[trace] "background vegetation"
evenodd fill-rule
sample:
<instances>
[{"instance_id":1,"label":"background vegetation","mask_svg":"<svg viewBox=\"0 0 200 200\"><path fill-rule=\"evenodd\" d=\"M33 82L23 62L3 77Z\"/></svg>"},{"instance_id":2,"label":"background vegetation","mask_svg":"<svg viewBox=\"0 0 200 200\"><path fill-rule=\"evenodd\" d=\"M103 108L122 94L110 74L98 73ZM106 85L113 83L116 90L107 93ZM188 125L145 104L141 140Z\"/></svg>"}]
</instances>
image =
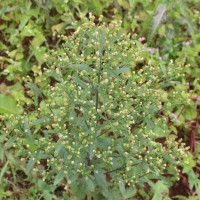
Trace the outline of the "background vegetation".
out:
<instances>
[{"instance_id":1,"label":"background vegetation","mask_svg":"<svg viewBox=\"0 0 200 200\"><path fill-rule=\"evenodd\" d=\"M168 93L174 92L187 91L188 99L189 103L176 107L174 111L174 121L168 123L170 132L174 133L190 147L188 156L190 161L182 167L179 175L180 180L175 182L168 188L161 182L155 182L142 188L138 187L133 199L168 199L172 198L183 199L200 199L200 185L199 174L200 164L199 160L200 156L199 136L200 132L199 125L199 114L200 90L199 83L200 71L199 64L200 41L199 28L200 24L199 17L199 9L200 5L198 0L178 0L176 1L166 0L67 0L2 0L0 4L0 97L1 131L0 164L1 168L0 175L0 198L5 199L24 199L28 197L31 199L45 198L43 199L60 199L64 190L62 185L57 186L52 189L53 185L47 184L37 177L30 173L30 165L22 164L15 156L15 151L11 148L13 140L8 140L8 134L4 128L4 117L8 114L16 114L20 116L23 113L28 111L28 105L35 103L30 96L30 92L24 81L29 79L38 86L41 80L39 76L46 67L45 56L50 49L59 50L62 40L58 35L70 36L74 32L72 23L78 20L81 25L82 21L81 13L88 17L90 12L95 16L95 22L98 23L98 18L103 15L103 21L107 24L115 19L122 20L122 28L128 33L132 35L137 34L136 38L142 45L145 51L160 57L165 65L169 64L172 59L175 64L180 62L185 66L191 66L184 68L185 77L182 80L183 85ZM180 73L177 69L177 75Z\"/></svg>"}]
</instances>

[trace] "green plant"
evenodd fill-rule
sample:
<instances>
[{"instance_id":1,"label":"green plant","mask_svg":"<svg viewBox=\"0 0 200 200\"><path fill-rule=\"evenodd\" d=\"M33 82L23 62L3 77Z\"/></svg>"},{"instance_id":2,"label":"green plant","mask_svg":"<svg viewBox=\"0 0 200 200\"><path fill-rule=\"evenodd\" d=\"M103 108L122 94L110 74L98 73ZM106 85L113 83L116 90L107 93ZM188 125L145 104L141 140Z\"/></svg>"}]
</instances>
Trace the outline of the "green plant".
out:
<instances>
[{"instance_id":1,"label":"green plant","mask_svg":"<svg viewBox=\"0 0 200 200\"><path fill-rule=\"evenodd\" d=\"M169 134L168 121L173 111L180 105L188 103L188 95L181 88L182 71L185 67L173 62L167 63L157 56L143 50L142 44L135 40L133 36L123 33L120 23L115 21L106 26L102 21L102 17L99 18L98 27L94 22L94 17L90 14L90 20L82 16L83 21L80 27L78 22L73 25L75 31L69 38L61 34L62 46L57 50L52 50L51 54L44 57L48 60L48 66L43 73L39 71L34 84L31 77L27 77L25 87L31 89L28 94L33 98L34 105L27 105L26 110L21 116L11 115L2 117L4 124L1 129L7 134L3 140L6 150L13 151L23 166L27 164L24 170L27 175L31 172L33 176L39 177L40 185L48 184L48 190L42 191L45 197L55 192L57 186L63 186L66 191L63 197L76 197L80 199L92 196L96 199L130 198L136 194L136 185L143 187L143 183L152 180L164 179L164 174L171 174L177 180L179 171L176 166L180 165L182 160L187 164L187 155L183 144L176 140L176 135ZM175 92L168 92L176 88ZM166 139L161 142L162 136ZM47 84L47 78L51 83Z\"/></svg>"}]
</instances>

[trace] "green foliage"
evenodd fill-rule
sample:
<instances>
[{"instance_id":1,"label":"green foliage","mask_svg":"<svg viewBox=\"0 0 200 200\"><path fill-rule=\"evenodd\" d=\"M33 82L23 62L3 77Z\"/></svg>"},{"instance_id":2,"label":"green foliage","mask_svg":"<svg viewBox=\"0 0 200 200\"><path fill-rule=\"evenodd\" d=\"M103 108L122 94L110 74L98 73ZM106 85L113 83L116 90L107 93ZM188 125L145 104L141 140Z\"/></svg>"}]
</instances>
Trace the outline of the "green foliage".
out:
<instances>
[{"instance_id":1,"label":"green foliage","mask_svg":"<svg viewBox=\"0 0 200 200\"><path fill-rule=\"evenodd\" d=\"M73 108L79 112L79 102L74 101L74 95L79 99L88 101L88 96L93 95L91 99L95 102L96 91L99 91L99 105L114 99L109 99L110 92L104 88L112 86L112 80L105 80L110 77L119 82L116 87L124 86L116 97L114 105L120 102L129 102L128 97L124 96L123 92L137 96L134 111L140 115L134 115L135 124L134 129L136 135L144 131L147 136L151 129L158 141L168 140L169 133L176 134L189 144L191 153L181 164L185 173L180 175L188 177L189 187L186 183L189 195L199 196L200 186L198 177L199 171L199 157L200 153L199 136L200 130L198 126L199 114L199 99L200 95L199 84L200 71L199 64L200 39L199 34L199 0L180 0L176 1L162 0L65 0L0 0L0 6L0 115L0 129L1 133L0 162L1 171L0 198L8 199L16 196L21 199L36 199L41 198L50 199L60 195L56 191L57 185L62 188L66 187L66 191L77 190L81 188L82 193L89 193L97 199L109 198L113 199L128 198L142 198L147 199L159 194L159 187L166 186L170 189L177 178L172 165L167 166L168 173L171 175L154 184L150 184L152 189L148 192L141 180L141 188L128 187L128 183L118 180L115 185L118 189L112 188L109 194L104 190L97 192L97 184L94 177L88 177L87 181L77 184L66 185L66 176L62 180L62 173L53 172L52 179L48 181L43 181L40 172L33 172L32 167L44 170L44 160L50 158L45 154L42 164L38 164L34 156L26 156L29 150L21 148L21 144L28 145L32 154L38 149L38 143L34 139L40 140L40 137L47 137L47 141L51 142L49 138L55 138L59 131L59 127L49 129L43 127L54 122L54 115L59 113L60 108L65 113L70 109L69 117L74 117L78 128L84 124L84 119L93 114L93 110L83 119L76 118L77 113L73 113ZM95 73L91 76L91 64L93 69L96 62L93 55L97 50L97 46L85 49L88 41L94 39L101 43L98 48L104 52L104 37L107 37L109 32L105 25L105 32L98 30L99 38L93 34L85 35L86 31L81 30L72 24L77 20L82 23L82 13L88 17L90 12L96 15L94 22L99 25L98 17L103 14L103 22L108 24L114 19L122 20L122 26L125 31L130 33L127 42L133 39L135 43L134 48L134 61L124 58L124 63L118 62L118 57L122 57L120 52L116 55L110 55L110 60L107 65L120 67L108 71L102 77L103 84L97 87L98 78L93 77ZM111 133L117 130L126 133L126 128L122 127L129 121L122 118L120 122L116 127L106 118L117 111L109 106L104 108L106 112L110 109L111 113L106 116L100 112L98 120L102 119L102 128L95 127L95 132L100 133L106 129L96 144L88 146L89 159L95 158L95 145L104 145L104 149L110 146L110 141L105 139L104 135L114 137ZM66 48L68 48L67 55L76 44L64 37L71 35L74 28L82 32L82 37L79 32L77 37L88 40L78 41L80 50L85 52L81 58L81 52L75 51L76 59L72 56L68 61L64 59ZM54 49L59 55L53 55L59 65L59 69L52 67L48 70L44 70L46 63L45 59L50 59L53 65L51 57L46 57L50 48ZM70 101L70 108L65 104L63 108L62 92L66 92L66 102ZM118 51L117 40L110 41L113 46L112 52ZM158 83L154 79L151 67L155 67L158 77ZM10 113L17 114L17 118L11 116L7 123L5 116ZM85 112L90 111L91 101L83 108ZM66 41L72 45L64 48L59 45ZM51 96L56 91L51 91L47 84L56 88L57 95ZM17 148L15 144L19 138L24 138ZM64 145L59 145L55 148L60 152ZM110 177L106 174L106 180L109 188ZM18 129L17 121L22 121L23 125ZM145 85L149 80L153 80L147 89ZM63 193L62 199L68 199L68 194ZM117 150L123 154L123 150L117 146ZM91 61L84 59L88 57L92 57ZM186 197L177 196L178 200ZM147 92L150 87L152 95ZM84 76L78 73L88 74L88 76ZM100 179L98 183L104 187ZM23 151L19 154L18 147ZM21 163L17 157L22 157ZM173 161L168 156L164 158ZM75 88L68 88L73 84ZM28 135L24 136L24 129ZM59 37L59 33L65 36ZM167 190L163 194L168 194ZM170 190L168 195L172 195Z\"/></svg>"},{"instance_id":2,"label":"green foliage","mask_svg":"<svg viewBox=\"0 0 200 200\"><path fill-rule=\"evenodd\" d=\"M177 178L179 170L176 168L184 158L187 163L187 155L183 144L175 141L175 135L169 135L169 130L167 126L167 119L176 106L188 102L188 95L183 91L171 93L166 92L179 87L182 76L183 67L178 63L173 64L172 62L168 64L157 56L142 50L142 45L131 36L124 33L119 22L114 21L107 27L105 23L101 23L102 19L100 17L98 27L94 23L94 17L90 14L90 21L82 15L82 23L79 27L79 22L74 24L75 32L70 36L61 35L62 46L58 51L52 50L50 54L45 56L48 61L48 67L44 69L44 73L38 76L37 86L32 83L29 77L26 86L32 91L28 93L35 102L35 110L24 112L21 117L9 115L9 121L5 120L5 126L4 130L7 134L7 141L4 148L14 148L23 165L27 162L25 170L27 175L32 171L45 182L51 184L53 193L58 185L65 185L66 190L73 196L82 199L87 195L92 196L99 193L107 199L112 199L116 196L128 199L136 194L135 184L142 185L152 179L161 179L164 174L172 174ZM53 85L47 84L45 80L52 79L56 74L57 80ZM162 144L157 140L165 135L167 140ZM47 199L50 194L44 189L43 196ZM156 191L155 198L161 194ZM158 114L162 111L165 115ZM179 75L175 72L179 69ZM40 96L42 102L38 101ZM165 187L162 185L163 192Z\"/></svg>"}]
</instances>

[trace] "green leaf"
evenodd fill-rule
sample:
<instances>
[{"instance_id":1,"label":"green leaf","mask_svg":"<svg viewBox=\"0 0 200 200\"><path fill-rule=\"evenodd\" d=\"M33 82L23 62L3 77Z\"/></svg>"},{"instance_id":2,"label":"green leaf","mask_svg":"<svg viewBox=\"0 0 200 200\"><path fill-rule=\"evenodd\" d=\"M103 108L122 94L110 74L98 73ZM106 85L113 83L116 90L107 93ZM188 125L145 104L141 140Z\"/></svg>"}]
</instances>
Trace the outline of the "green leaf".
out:
<instances>
[{"instance_id":1,"label":"green leaf","mask_svg":"<svg viewBox=\"0 0 200 200\"><path fill-rule=\"evenodd\" d=\"M87 189L87 182L86 184L85 180L81 180L79 184L78 185L77 181L73 181L71 184L71 187L74 194L76 194L76 197L79 199L84 199L85 195L86 197Z\"/></svg>"},{"instance_id":2,"label":"green leaf","mask_svg":"<svg viewBox=\"0 0 200 200\"><path fill-rule=\"evenodd\" d=\"M52 195L50 194L48 190L43 190L43 196L45 199L46 200L51 200L52 199Z\"/></svg>"},{"instance_id":3,"label":"green leaf","mask_svg":"<svg viewBox=\"0 0 200 200\"><path fill-rule=\"evenodd\" d=\"M102 173L99 169L98 172L99 173L95 173L95 177L99 186L103 188L103 189L107 189L108 185L107 184L107 180L106 182L105 175L103 173L103 171Z\"/></svg>"},{"instance_id":4,"label":"green leaf","mask_svg":"<svg viewBox=\"0 0 200 200\"><path fill-rule=\"evenodd\" d=\"M104 28L100 38L100 42L99 51L102 52L104 46L106 35L106 31L107 33L106 28Z\"/></svg>"},{"instance_id":5,"label":"green leaf","mask_svg":"<svg viewBox=\"0 0 200 200\"><path fill-rule=\"evenodd\" d=\"M86 83L77 77L72 77L72 78L77 84L78 82L78 86L79 85L84 89L88 88L87 87Z\"/></svg>"},{"instance_id":6,"label":"green leaf","mask_svg":"<svg viewBox=\"0 0 200 200\"><path fill-rule=\"evenodd\" d=\"M118 183L121 194L124 196L124 195L126 191L124 183L122 179L120 179L120 181Z\"/></svg>"},{"instance_id":7,"label":"green leaf","mask_svg":"<svg viewBox=\"0 0 200 200\"><path fill-rule=\"evenodd\" d=\"M64 174L63 171L60 171L56 176L54 181L54 185L56 185L60 183L64 178Z\"/></svg>"},{"instance_id":8,"label":"green leaf","mask_svg":"<svg viewBox=\"0 0 200 200\"><path fill-rule=\"evenodd\" d=\"M124 194L125 199L128 199L132 197L136 194L137 191L135 187L130 187L127 189L126 190Z\"/></svg>"},{"instance_id":9,"label":"green leaf","mask_svg":"<svg viewBox=\"0 0 200 200\"><path fill-rule=\"evenodd\" d=\"M50 118L48 117L45 117L38 119L32 122L33 127L34 126L40 124L41 124Z\"/></svg>"},{"instance_id":10,"label":"green leaf","mask_svg":"<svg viewBox=\"0 0 200 200\"><path fill-rule=\"evenodd\" d=\"M168 188L162 181L158 181L155 185L154 188L154 192L155 190L154 195L152 200L162 200L165 193L168 193Z\"/></svg>"},{"instance_id":11,"label":"green leaf","mask_svg":"<svg viewBox=\"0 0 200 200\"><path fill-rule=\"evenodd\" d=\"M187 107L186 109L185 107L183 114L185 118L185 119L190 120L192 120L196 118L197 116L197 112L195 108L196 107L192 108L194 107Z\"/></svg>"},{"instance_id":12,"label":"green leaf","mask_svg":"<svg viewBox=\"0 0 200 200\"><path fill-rule=\"evenodd\" d=\"M192 169L188 174L188 178L189 184L191 189L196 185L199 183L200 183L200 181Z\"/></svg>"},{"instance_id":13,"label":"green leaf","mask_svg":"<svg viewBox=\"0 0 200 200\"><path fill-rule=\"evenodd\" d=\"M124 8L125 9L129 9L130 7L129 3L127 1L121 0L117 0L118 4Z\"/></svg>"},{"instance_id":14,"label":"green leaf","mask_svg":"<svg viewBox=\"0 0 200 200\"><path fill-rule=\"evenodd\" d=\"M149 129L152 130L154 130L154 125L153 120L147 117L144 119L144 121Z\"/></svg>"},{"instance_id":15,"label":"green leaf","mask_svg":"<svg viewBox=\"0 0 200 200\"><path fill-rule=\"evenodd\" d=\"M32 50L40 66L44 61L44 55L46 51L46 47L42 46L41 47L37 46L36 47L32 47ZM39 43L43 41L37 41ZM40 39L42 39L41 37Z\"/></svg>"},{"instance_id":16,"label":"green leaf","mask_svg":"<svg viewBox=\"0 0 200 200\"><path fill-rule=\"evenodd\" d=\"M42 99L43 97L43 96L40 90L36 85L31 83L27 83L27 85L36 95L41 97Z\"/></svg>"},{"instance_id":17,"label":"green leaf","mask_svg":"<svg viewBox=\"0 0 200 200\"><path fill-rule=\"evenodd\" d=\"M176 127L171 125L170 127L169 125L170 130L177 134L177 130Z\"/></svg>"},{"instance_id":18,"label":"green leaf","mask_svg":"<svg viewBox=\"0 0 200 200\"><path fill-rule=\"evenodd\" d=\"M38 180L38 184L37 184L40 190L43 190L44 189L46 184L43 180L39 179Z\"/></svg>"},{"instance_id":19,"label":"green leaf","mask_svg":"<svg viewBox=\"0 0 200 200\"><path fill-rule=\"evenodd\" d=\"M57 74L53 72L45 72L44 74L50 77L53 77L55 80L60 81L61 81L61 77Z\"/></svg>"},{"instance_id":20,"label":"green leaf","mask_svg":"<svg viewBox=\"0 0 200 200\"><path fill-rule=\"evenodd\" d=\"M25 14L21 17L19 27L18 29L21 31L25 26L31 17L30 15L26 14Z\"/></svg>"},{"instance_id":21,"label":"green leaf","mask_svg":"<svg viewBox=\"0 0 200 200\"><path fill-rule=\"evenodd\" d=\"M42 99L43 97L43 96L39 88L35 85L31 83L27 83L27 85L35 94L34 99L35 107L38 107L38 97L39 95Z\"/></svg>"},{"instance_id":22,"label":"green leaf","mask_svg":"<svg viewBox=\"0 0 200 200\"><path fill-rule=\"evenodd\" d=\"M193 155L190 153L188 153L186 159L185 157L183 170L182 172L184 173L187 173L191 171L196 164L193 158Z\"/></svg>"},{"instance_id":23,"label":"green leaf","mask_svg":"<svg viewBox=\"0 0 200 200\"><path fill-rule=\"evenodd\" d=\"M60 151L63 146L61 143L57 143L59 144L56 144L55 149L56 152L60 152Z\"/></svg>"},{"instance_id":24,"label":"green leaf","mask_svg":"<svg viewBox=\"0 0 200 200\"><path fill-rule=\"evenodd\" d=\"M9 163L8 160L1 170L0 175L0 183L7 169L8 163Z\"/></svg>"},{"instance_id":25,"label":"green leaf","mask_svg":"<svg viewBox=\"0 0 200 200\"><path fill-rule=\"evenodd\" d=\"M80 70L84 70L88 72L91 72L92 69L87 65L85 64L72 64L71 66L76 69Z\"/></svg>"},{"instance_id":26,"label":"green leaf","mask_svg":"<svg viewBox=\"0 0 200 200\"><path fill-rule=\"evenodd\" d=\"M110 139L109 138L99 137L97 139L97 147L101 148L106 150L109 146L110 144ZM106 132L105 133L106 135Z\"/></svg>"},{"instance_id":27,"label":"green leaf","mask_svg":"<svg viewBox=\"0 0 200 200\"><path fill-rule=\"evenodd\" d=\"M61 32L63 29L64 31L65 23L61 22L63 23L60 23L56 25L52 26L52 29L53 35L57 35L56 34Z\"/></svg>"},{"instance_id":28,"label":"green leaf","mask_svg":"<svg viewBox=\"0 0 200 200\"><path fill-rule=\"evenodd\" d=\"M164 81L160 83L160 85L162 88L166 88L172 86L172 83L165 81Z\"/></svg>"},{"instance_id":29,"label":"green leaf","mask_svg":"<svg viewBox=\"0 0 200 200\"><path fill-rule=\"evenodd\" d=\"M13 137L9 139L6 143L4 147L4 149L7 149L11 147L16 140L17 138L17 136L13 136Z\"/></svg>"},{"instance_id":30,"label":"green leaf","mask_svg":"<svg viewBox=\"0 0 200 200\"><path fill-rule=\"evenodd\" d=\"M35 163L35 160L31 157L28 162L26 169L27 173L29 173L33 167Z\"/></svg>"},{"instance_id":31,"label":"green leaf","mask_svg":"<svg viewBox=\"0 0 200 200\"><path fill-rule=\"evenodd\" d=\"M110 77L116 77L121 80L122 80L120 76L117 76L120 74L115 73L117 72L111 69L112 68L108 68L104 70L107 71Z\"/></svg>"},{"instance_id":32,"label":"green leaf","mask_svg":"<svg viewBox=\"0 0 200 200\"><path fill-rule=\"evenodd\" d=\"M2 5L2 9L0 11L0 16L3 16L5 13L7 9L7 6L6 5Z\"/></svg>"},{"instance_id":33,"label":"green leaf","mask_svg":"<svg viewBox=\"0 0 200 200\"><path fill-rule=\"evenodd\" d=\"M163 64L159 64L159 66L164 75L166 75L166 69L161 65Z\"/></svg>"},{"instance_id":34,"label":"green leaf","mask_svg":"<svg viewBox=\"0 0 200 200\"><path fill-rule=\"evenodd\" d=\"M88 189L90 192L94 192L95 188L95 186L93 182L90 178L87 178L86 181L87 187L88 185Z\"/></svg>"},{"instance_id":35,"label":"green leaf","mask_svg":"<svg viewBox=\"0 0 200 200\"><path fill-rule=\"evenodd\" d=\"M21 32L21 34L19 35L27 37L26 36L28 37L33 36L35 36L35 29L33 29L33 22L32 24L29 20L29 23L25 26Z\"/></svg>"},{"instance_id":36,"label":"green leaf","mask_svg":"<svg viewBox=\"0 0 200 200\"><path fill-rule=\"evenodd\" d=\"M29 131L27 132L29 136L30 134L31 136L31 132L29 122L27 116L24 121L25 121L24 126L24 130Z\"/></svg>"},{"instance_id":37,"label":"green leaf","mask_svg":"<svg viewBox=\"0 0 200 200\"><path fill-rule=\"evenodd\" d=\"M130 70L130 67L125 67L121 68L117 70L116 71L117 76L118 75L122 73L126 72Z\"/></svg>"},{"instance_id":38,"label":"green leaf","mask_svg":"<svg viewBox=\"0 0 200 200\"><path fill-rule=\"evenodd\" d=\"M89 159L91 160L93 158L94 154L94 150L96 149L96 145L94 144L93 144L89 146Z\"/></svg>"},{"instance_id":39,"label":"green leaf","mask_svg":"<svg viewBox=\"0 0 200 200\"><path fill-rule=\"evenodd\" d=\"M0 135L0 143L2 143L6 137L6 135Z\"/></svg>"},{"instance_id":40,"label":"green leaf","mask_svg":"<svg viewBox=\"0 0 200 200\"><path fill-rule=\"evenodd\" d=\"M19 111L17 107L16 101L15 101L13 97L1 94L0 97L0 114L9 113L17 114Z\"/></svg>"},{"instance_id":41,"label":"green leaf","mask_svg":"<svg viewBox=\"0 0 200 200\"><path fill-rule=\"evenodd\" d=\"M88 89L85 89L83 93L82 93L80 98L81 100L85 100L86 97L88 93Z\"/></svg>"},{"instance_id":42,"label":"green leaf","mask_svg":"<svg viewBox=\"0 0 200 200\"><path fill-rule=\"evenodd\" d=\"M34 48L39 47L45 40L46 42L46 39L43 34L37 34L33 39L31 42L32 47Z\"/></svg>"},{"instance_id":43,"label":"green leaf","mask_svg":"<svg viewBox=\"0 0 200 200\"><path fill-rule=\"evenodd\" d=\"M132 79L129 79L127 84L125 88L125 89L127 92L132 85Z\"/></svg>"},{"instance_id":44,"label":"green leaf","mask_svg":"<svg viewBox=\"0 0 200 200\"><path fill-rule=\"evenodd\" d=\"M188 200L187 197L181 196L182 195L178 195L174 196L174 199L183 200Z\"/></svg>"}]
</instances>

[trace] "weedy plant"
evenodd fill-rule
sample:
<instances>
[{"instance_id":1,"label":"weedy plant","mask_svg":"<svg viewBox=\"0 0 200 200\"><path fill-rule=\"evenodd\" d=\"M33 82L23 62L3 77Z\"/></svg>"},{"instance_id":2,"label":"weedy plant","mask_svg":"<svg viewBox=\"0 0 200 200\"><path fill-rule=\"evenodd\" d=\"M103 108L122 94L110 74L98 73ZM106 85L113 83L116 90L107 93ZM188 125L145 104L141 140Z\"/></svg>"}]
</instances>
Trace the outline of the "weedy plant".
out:
<instances>
[{"instance_id":1,"label":"weedy plant","mask_svg":"<svg viewBox=\"0 0 200 200\"><path fill-rule=\"evenodd\" d=\"M54 193L57 186L64 186L63 193L63 198L76 197L80 200L86 196L98 199L128 198L135 195L137 186L141 186L150 180L165 180L165 175L173 174L174 179L178 179L179 170L177 166L183 161L187 164L186 151L184 144L177 140L175 135L169 133L167 124L171 117L172 112L183 103L187 104L188 96L184 91L178 89L181 82L183 66L178 63L173 64L173 62L167 64L157 56L143 50L142 44L134 39L131 35L123 33L120 22L113 21L107 26L102 22L100 17L98 24L94 24L94 18L91 14L89 20L83 17L82 25L78 23L73 24L75 32L70 36L61 35L62 45L59 50L53 51L45 57L48 64L43 73L39 73L37 79L37 85L32 82L31 78L27 77L26 87L31 89L28 96L33 97L36 105L29 105L27 111L20 116L4 116L5 126L4 130L8 135L4 142L6 147L11 149L21 161L22 166L26 165L26 174L30 173L42 182L52 186L50 192ZM167 92L176 88L175 92ZM47 80L51 80L49 85Z\"/></svg>"}]
</instances>

